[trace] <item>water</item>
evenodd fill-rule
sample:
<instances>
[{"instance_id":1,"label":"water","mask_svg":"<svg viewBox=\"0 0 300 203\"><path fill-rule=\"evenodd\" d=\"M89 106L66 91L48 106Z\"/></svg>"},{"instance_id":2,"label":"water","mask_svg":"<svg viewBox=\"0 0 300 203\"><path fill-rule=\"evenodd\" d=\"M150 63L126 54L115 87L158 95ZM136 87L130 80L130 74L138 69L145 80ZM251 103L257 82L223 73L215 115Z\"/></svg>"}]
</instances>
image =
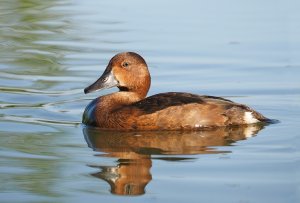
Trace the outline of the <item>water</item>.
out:
<instances>
[{"instance_id":1,"label":"water","mask_svg":"<svg viewBox=\"0 0 300 203\"><path fill-rule=\"evenodd\" d=\"M249 202L299 202L299 187L300 105L300 25L299 2L295 0L288 1L257 1L245 2L234 0L226 1L143 1L131 0L127 1L27 0L1 0L0 5L0 157L0 202L82 202L91 201L114 202ZM152 86L148 95L168 91L180 91L221 96L249 105L270 118L278 119L280 123L267 126L253 127L249 129L220 129L216 132L182 133L148 133L142 132L130 134L99 132L81 127L82 112L90 100L101 94L116 91L116 89L84 95L82 90L101 74L110 58L120 51L134 51L139 53L147 60L152 76Z\"/></svg>"}]
</instances>

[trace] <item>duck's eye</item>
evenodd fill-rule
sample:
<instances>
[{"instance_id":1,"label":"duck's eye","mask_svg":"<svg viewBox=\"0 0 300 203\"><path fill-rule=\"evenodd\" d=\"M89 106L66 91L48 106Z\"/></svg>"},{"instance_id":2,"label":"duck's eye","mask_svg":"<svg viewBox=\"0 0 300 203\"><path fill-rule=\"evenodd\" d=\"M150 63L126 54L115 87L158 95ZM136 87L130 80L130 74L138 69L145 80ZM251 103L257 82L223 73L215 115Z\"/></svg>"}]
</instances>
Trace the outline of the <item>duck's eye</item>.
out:
<instances>
[{"instance_id":1,"label":"duck's eye","mask_svg":"<svg viewBox=\"0 0 300 203\"><path fill-rule=\"evenodd\" d=\"M126 68L127 67L129 66L129 63L127 62L125 62L121 65Z\"/></svg>"}]
</instances>

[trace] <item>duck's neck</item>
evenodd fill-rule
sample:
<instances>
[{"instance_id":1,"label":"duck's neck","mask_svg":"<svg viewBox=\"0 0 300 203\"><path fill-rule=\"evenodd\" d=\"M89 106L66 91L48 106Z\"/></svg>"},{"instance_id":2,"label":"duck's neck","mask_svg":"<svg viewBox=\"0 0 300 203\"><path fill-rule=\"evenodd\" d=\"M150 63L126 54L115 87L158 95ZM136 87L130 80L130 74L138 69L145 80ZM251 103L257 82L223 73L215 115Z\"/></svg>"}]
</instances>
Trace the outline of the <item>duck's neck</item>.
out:
<instances>
[{"instance_id":1,"label":"duck's neck","mask_svg":"<svg viewBox=\"0 0 300 203\"><path fill-rule=\"evenodd\" d=\"M126 106L144 99L144 97L143 96L139 94L134 92L121 91L119 92L118 92L107 95L101 97L101 104L105 107L105 111L109 111L110 112L115 110L124 106Z\"/></svg>"}]
</instances>

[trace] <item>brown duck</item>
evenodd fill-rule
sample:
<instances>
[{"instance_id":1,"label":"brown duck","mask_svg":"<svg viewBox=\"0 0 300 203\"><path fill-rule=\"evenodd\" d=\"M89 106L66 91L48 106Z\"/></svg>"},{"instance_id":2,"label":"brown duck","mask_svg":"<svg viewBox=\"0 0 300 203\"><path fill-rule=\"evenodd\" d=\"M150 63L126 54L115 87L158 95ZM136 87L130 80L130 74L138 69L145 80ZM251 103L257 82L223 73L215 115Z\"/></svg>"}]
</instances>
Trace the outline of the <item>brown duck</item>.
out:
<instances>
[{"instance_id":1,"label":"brown duck","mask_svg":"<svg viewBox=\"0 0 300 203\"><path fill-rule=\"evenodd\" d=\"M83 122L85 125L94 126L104 129L121 130L178 130L187 129L192 130L213 127L250 124L270 121L266 117L247 106L219 97L176 92L161 93L146 98L151 83L151 79L146 62L140 55L132 52L126 52L115 55L110 61L106 69L100 78L90 86L84 89L85 94L94 91L114 87L118 87L120 91L118 92L98 97L91 102L86 108L83 115Z\"/></svg>"}]
</instances>

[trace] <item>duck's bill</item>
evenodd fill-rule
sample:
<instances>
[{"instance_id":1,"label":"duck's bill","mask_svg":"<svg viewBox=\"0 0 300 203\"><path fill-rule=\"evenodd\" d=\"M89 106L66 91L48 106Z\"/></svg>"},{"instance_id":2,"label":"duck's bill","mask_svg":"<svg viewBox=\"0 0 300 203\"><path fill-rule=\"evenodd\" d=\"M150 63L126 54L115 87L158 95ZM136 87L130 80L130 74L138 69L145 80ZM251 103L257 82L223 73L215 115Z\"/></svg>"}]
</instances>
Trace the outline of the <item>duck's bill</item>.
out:
<instances>
[{"instance_id":1,"label":"duck's bill","mask_svg":"<svg viewBox=\"0 0 300 203\"><path fill-rule=\"evenodd\" d=\"M118 85L118 81L115 78L111 71L107 72L104 72L102 76L95 82L91 85L84 89L84 93L86 94L91 92L105 89L117 86Z\"/></svg>"}]
</instances>

